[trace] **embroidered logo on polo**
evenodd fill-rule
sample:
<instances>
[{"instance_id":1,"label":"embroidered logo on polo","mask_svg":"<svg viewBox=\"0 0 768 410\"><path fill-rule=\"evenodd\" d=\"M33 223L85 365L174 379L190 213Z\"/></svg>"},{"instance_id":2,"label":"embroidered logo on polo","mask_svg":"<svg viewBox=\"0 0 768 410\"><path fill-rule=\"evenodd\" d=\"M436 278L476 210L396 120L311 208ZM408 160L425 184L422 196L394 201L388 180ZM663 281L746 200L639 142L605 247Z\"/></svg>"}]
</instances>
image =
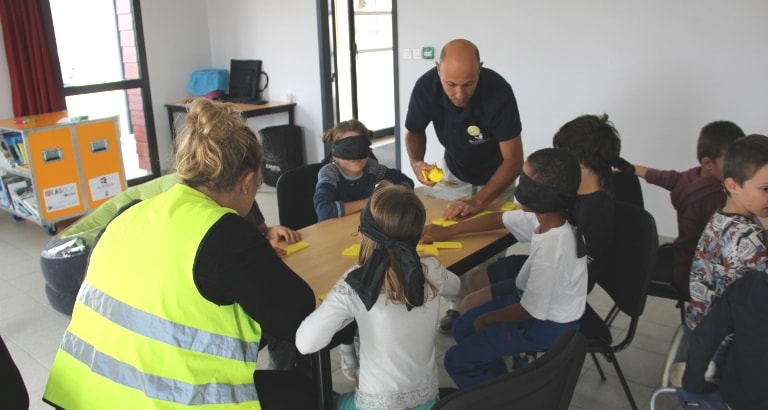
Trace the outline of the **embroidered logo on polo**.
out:
<instances>
[{"instance_id":1,"label":"embroidered logo on polo","mask_svg":"<svg viewBox=\"0 0 768 410\"><path fill-rule=\"evenodd\" d=\"M487 139L484 138L479 127L475 125L471 125L467 127L467 133L470 137L467 142L473 145L478 145L487 142Z\"/></svg>"}]
</instances>

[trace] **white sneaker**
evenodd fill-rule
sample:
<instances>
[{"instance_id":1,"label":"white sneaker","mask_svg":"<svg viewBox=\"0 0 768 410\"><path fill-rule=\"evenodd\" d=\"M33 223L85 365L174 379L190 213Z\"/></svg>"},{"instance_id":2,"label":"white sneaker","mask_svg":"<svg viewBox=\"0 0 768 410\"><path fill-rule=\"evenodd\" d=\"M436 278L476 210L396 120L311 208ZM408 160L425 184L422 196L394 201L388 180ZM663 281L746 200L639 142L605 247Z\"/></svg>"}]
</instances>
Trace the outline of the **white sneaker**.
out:
<instances>
[{"instance_id":1,"label":"white sneaker","mask_svg":"<svg viewBox=\"0 0 768 410\"><path fill-rule=\"evenodd\" d=\"M340 361L341 369L343 374L348 380L352 381L356 381L358 374L359 368L359 364L357 356L354 350L349 352L346 352L339 348L340 355L341 359Z\"/></svg>"}]
</instances>

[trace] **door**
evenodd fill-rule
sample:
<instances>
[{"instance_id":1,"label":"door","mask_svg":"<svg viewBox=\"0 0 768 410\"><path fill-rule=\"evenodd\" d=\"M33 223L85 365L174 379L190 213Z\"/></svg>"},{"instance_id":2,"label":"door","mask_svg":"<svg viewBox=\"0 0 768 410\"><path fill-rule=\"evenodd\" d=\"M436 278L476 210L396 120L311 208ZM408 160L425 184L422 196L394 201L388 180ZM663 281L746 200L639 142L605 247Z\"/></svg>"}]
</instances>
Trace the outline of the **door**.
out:
<instances>
[{"instance_id":1,"label":"door","mask_svg":"<svg viewBox=\"0 0 768 410\"><path fill-rule=\"evenodd\" d=\"M320 35L322 43L321 63L326 84L323 89L325 129L331 128L334 124L347 119L358 119L374 132L374 139L383 138L374 144L377 156L391 157L391 167L398 164L396 142L393 137L396 118L395 95L394 14L392 0L320 0L319 5L320 14L328 18L321 18Z\"/></svg>"}]
</instances>

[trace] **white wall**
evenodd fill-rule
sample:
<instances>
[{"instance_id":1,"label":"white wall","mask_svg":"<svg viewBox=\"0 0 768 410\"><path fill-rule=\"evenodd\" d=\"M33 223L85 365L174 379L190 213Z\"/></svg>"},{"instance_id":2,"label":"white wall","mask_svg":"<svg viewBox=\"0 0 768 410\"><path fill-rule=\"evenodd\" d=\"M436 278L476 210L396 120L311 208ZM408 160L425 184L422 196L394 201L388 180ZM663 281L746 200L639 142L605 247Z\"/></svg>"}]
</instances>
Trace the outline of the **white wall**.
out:
<instances>
[{"instance_id":1,"label":"white wall","mask_svg":"<svg viewBox=\"0 0 768 410\"><path fill-rule=\"evenodd\" d=\"M181 99L190 96L186 88L191 72L197 69L211 68L211 49L206 0L165 0L159 1L141 0L141 8L155 126L162 169L169 169L173 164L170 130L165 104L177 102Z\"/></svg>"},{"instance_id":2,"label":"white wall","mask_svg":"<svg viewBox=\"0 0 768 410\"><path fill-rule=\"evenodd\" d=\"M768 133L768 119L762 97L768 94L768 54L765 49L768 27L764 24L768 3L761 0L652 0L630 3L607 0L503 1L421 0L397 2L400 49L433 46L438 53L445 41L459 37L469 38L479 46L484 63L508 78L518 98L523 126L523 143L526 154L550 144L553 133L567 120L585 113L608 113L622 135L622 156L633 162L660 168L681 169L696 165L694 142L701 127L712 120L727 119L737 123L748 133ZM304 130L307 161L317 161L323 156L319 63L315 0L145 0L141 2L155 122L163 168L170 166L170 130L164 105L188 96L186 85L192 70L215 67L227 68L230 58L262 59L271 82L264 97L282 101L290 91L297 101L296 121ZM656 216L660 234L676 236L674 213L665 190L643 184L647 208ZM400 115L403 122L412 84L434 61L401 59L399 70ZM5 53L0 52L0 117L13 116ZM250 120L255 129L284 121L284 114ZM443 152L434 138L428 145L427 160L437 160ZM403 170L411 174L405 159ZM408 157L402 146L402 158Z\"/></svg>"},{"instance_id":3,"label":"white wall","mask_svg":"<svg viewBox=\"0 0 768 410\"><path fill-rule=\"evenodd\" d=\"M511 2L500 0L468 3L460 0L398 1L399 48L435 47L437 54L445 42L453 38L468 38L477 44L486 67L496 70L511 82L520 107L524 150L526 154L551 144L551 137L564 122L584 113L608 113L622 136L622 156L632 162L664 169L684 169L696 165L695 145L699 130L710 121L725 119L736 122L747 133L768 133L768 118L765 114L764 98L768 93L768 55L766 51L768 2L758 0L722 2L715 0L651 0L631 3L606 0L550 1L523 0ZM647 208L655 216L660 234L676 236L676 222L667 191L642 183ZM399 85L401 122L404 122L412 84L435 61L401 59ZM440 145L431 133L426 161L438 160L443 153ZM402 145L403 170L412 174Z\"/></svg>"},{"instance_id":4,"label":"white wall","mask_svg":"<svg viewBox=\"0 0 768 410\"><path fill-rule=\"evenodd\" d=\"M262 70L269 74L269 84L263 95L265 99L275 101L288 101L288 94L293 94L296 104L296 124L304 129L305 157L308 162L317 162L323 156L322 133L322 116L316 8L314 0L207 0L213 66L221 68L229 68L230 59L255 59L263 61ZM286 114L277 114L267 117L251 118L249 122L253 128L258 129L271 125L286 123Z\"/></svg>"}]
</instances>

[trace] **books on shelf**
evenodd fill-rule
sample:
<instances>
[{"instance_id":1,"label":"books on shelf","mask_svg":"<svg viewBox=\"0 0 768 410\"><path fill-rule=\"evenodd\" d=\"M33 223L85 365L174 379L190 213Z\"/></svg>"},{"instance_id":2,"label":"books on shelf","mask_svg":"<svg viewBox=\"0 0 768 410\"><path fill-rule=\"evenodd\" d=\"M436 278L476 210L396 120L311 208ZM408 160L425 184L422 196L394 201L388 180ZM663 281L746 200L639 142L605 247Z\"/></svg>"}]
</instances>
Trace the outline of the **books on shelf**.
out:
<instances>
[{"instance_id":1,"label":"books on shelf","mask_svg":"<svg viewBox=\"0 0 768 410\"><path fill-rule=\"evenodd\" d=\"M30 179L19 176L12 175L2 176L2 181L0 181L0 204L6 207L12 208L21 214L29 216L39 217L39 210L36 197Z\"/></svg>"},{"instance_id":2,"label":"books on shelf","mask_svg":"<svg viewBox=\"0 0 768 410\"><path fill-rule=\"evenodd\" d=\"M27 165L28 160L26 151L21 133L14 131L2 132L2 141L0 141L0 151L2 151L1 156L12 166Z\"/></svg>"}]
</instances>

